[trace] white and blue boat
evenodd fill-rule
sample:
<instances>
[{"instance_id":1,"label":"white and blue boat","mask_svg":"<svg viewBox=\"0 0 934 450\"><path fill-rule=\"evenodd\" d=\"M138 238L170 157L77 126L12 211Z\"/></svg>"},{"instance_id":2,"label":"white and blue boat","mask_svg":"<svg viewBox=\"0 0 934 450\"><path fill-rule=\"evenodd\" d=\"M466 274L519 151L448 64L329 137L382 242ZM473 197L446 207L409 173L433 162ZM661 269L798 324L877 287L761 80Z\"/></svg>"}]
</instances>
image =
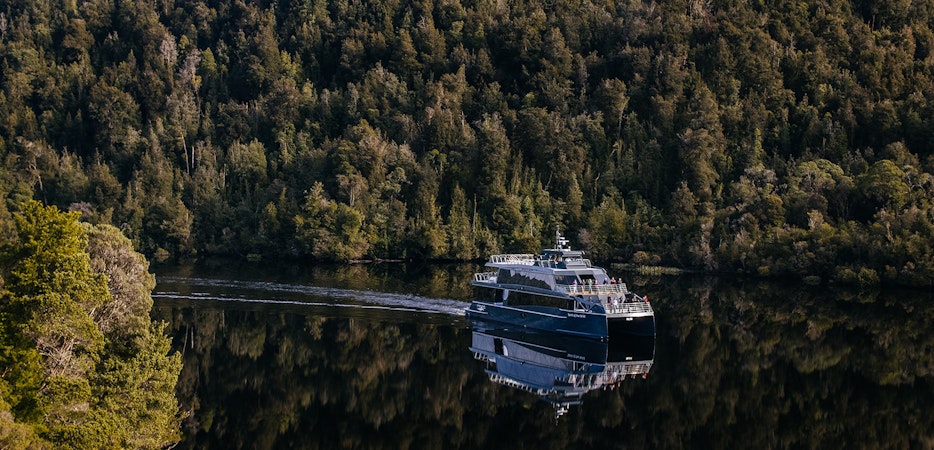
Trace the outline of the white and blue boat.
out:
<instances>
[{"instance_id":1,"label":"white and blue boat","mask_svg":"<svg viewBox=\"0 0 934 450\"><path fill-rule=\"evenodd\" d=\"M475 298L465 312L469 319L491 321L537 330L603 340L615 334L635 336L655 336L654 310L647 299L628 290L626 284L608 276L604 268L592 265L581 250L571 250L566 239L557 231L555 248L543 250L541 254L493 254L485 265L487 271L475 274L471 283L475 289Z\"/></svg>"}]
</instances>

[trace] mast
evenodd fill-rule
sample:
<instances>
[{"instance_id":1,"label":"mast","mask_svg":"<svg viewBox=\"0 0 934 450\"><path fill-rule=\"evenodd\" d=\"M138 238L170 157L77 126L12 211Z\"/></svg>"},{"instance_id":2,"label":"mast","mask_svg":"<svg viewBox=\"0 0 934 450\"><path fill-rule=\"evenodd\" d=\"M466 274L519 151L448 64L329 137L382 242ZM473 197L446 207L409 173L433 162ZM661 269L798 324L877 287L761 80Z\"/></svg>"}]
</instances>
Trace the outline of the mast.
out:
<instances>
[{"instance_id":1,"label":"mast","mask_svg":"<svg viewBox=\"0 0 934 450\"><path fill-rule=\"evenodd\" d=\"M560 225L556 225L556 250L570 250L570 247L565 248L564 246L570 242L563 237L560 232Z\"/></svg>"}]
</instances>

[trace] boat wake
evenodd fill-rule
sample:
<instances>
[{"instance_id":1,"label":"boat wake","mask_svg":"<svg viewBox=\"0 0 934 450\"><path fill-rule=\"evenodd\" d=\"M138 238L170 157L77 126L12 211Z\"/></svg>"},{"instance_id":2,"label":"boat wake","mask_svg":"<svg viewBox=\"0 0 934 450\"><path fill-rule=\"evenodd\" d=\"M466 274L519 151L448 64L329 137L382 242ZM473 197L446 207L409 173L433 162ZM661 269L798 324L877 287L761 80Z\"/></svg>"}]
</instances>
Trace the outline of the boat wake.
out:
<instances>
[{"instance_id":1,"label":"boat wake","mask_svg":"<svg viewBox=\"0 0 934 450\"><path fill-rule=\"evenodd\" d=\"M156 300L160 299L189 301L230 302L289 306L367 309L440 314L463 316L468 303L456 300L431 298L410 294L405 294L270 282L226 280L201 278L160 277L152 298Z\"/></svg>"}]
</instances>

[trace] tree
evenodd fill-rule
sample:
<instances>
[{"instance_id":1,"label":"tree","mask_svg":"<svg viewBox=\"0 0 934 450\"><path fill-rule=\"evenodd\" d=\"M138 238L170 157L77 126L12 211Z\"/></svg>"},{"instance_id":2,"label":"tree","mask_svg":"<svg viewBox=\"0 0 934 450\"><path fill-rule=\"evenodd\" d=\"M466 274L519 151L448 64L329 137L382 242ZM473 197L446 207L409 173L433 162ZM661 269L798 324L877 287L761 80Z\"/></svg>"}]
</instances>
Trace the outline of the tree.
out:
<instances>
[{"instance_id":1,"label":"tree","mask_svg":"<svg viewBox=\"0 0 934 450\"><path fill-rule=\"evenodd\" d=\"M607 118L610 131L609 136L614 139L619 137L623 123L623 118L628 106L629 98L627 94L627 87L624 82L616 78L604 79L598 89L596 94L601 108Z\"/></svg>"},{"instance_id":2,"label":"tree","mask_svg":"<svg viewBox=\"0 0 934 450\"><path fill-rule=\"evenodd\" d=\"M905 206L908 200L910 187L907 185L904 171L891 160L885 159L874 163L867 173L860 176L857 181L861 191L869 198L875 209L884 208L898 211Z\"/></svg>"},{"instance_id":3,"label":"tree","mask_svg":"<svg viewBox=\"0 0 934 450\"><path fill-rule=\"evenodd\" d=\"M348 260L362 258L370 248L362 232L363 218L360 212L345 204L328 199L320 182L316 182L308 192L300 214L294 217L299 246L310 255L331 260Z\"/></svg>"},{"instance_id":4,"label":"tree","mask_svg":"<svg viewBox=\"0 0 934 450\"><path fill-rule=\"evenodd\" d=\"M590 239L589 246L595 257L603 259L607 259L619 249L623 247L631 241L627 233L627 215L624 202L619 198L607 196L595 209L595 213L589 217L589 223Z\"/></svg>"},{"instance_id":5,"label":"tree","mask_svg":"<svg viewBox=\"0 0 934 450\"><path fill-rule=\"evenodd\" d=\"M410 249L421 257L437 258L447 253L447 241L440 214L440 208L436 204L437 185L429 179L423 179L416 191L416 197L413 208L413 217L408 227L411 241Z\"/></svg>"},{"instance_id":6,"label":"tree","mask_svg":"<svg viewBox=\"0 0 934 450\"><path fill-rule=\"evenodd\" d=\"M849 208L849 197L855 187L852 177L848 176L841 167L825 158L803 162L794 167L788 177L788 189L785 195L789 203L789 222L804 225L809 211L816 211L825 216L843 219L847 219Z\"/></svg>"},{"instance_id":7,"label":"tree","mask_svg":"<svg viewBox=\"0 0 934 450\"><path fill-rule=\"evenodd\" d=\"M135 98L123 90L104 81L100 81L91 87L88 102L89 115L93 122L96 137L95 145L102 150L104 155L122 171L126 170L140 152L140 108Z\"/></svg>"},{"instance_id":8,"label":"tree","mask_svg":"<svg viewBox=\"0 0 934 450\"><path fill-rule=\"evenodd\" d=\"M24 205L22 212L14 217L17 240L3 248L4 274L6 294L4 305L7 314L4 318L26 339L35 343L44 363L47 377L84 377L103 345L103 336L88 315L107 301L106 278L91 271L88 255L84 251L87 240L77 221L79 213L63 213L54 207L46 207L34 200Z\"/></svg>"},{"instance_id":9,"label":"tree","mask_svg":"<svg viewBox=\"0 0 934 450\"><path fill-rule=\"evenodd\" d=\"M691 122L688 128L684 130L680 136L681 142L679 154L688 185L702 203L714 200L716 186L721 180L720 168L725 162L722 128L719 122L717 104L710 91L705 85L700 85L696 90L691 100L689 117Z\"/></svg>"},{"instance_id":10,"label":"tree","mask_svg":"<svg viewBox=\"0 0 934 450\"><path fill-rule=\"evenodd\" d=\"M456 185L451 196L451 206L447 222L448 238L449 242L448 246L450 255L455 258L469 260L477 257L477 249L474 241L473 224L468 212L471 205L467 200L463 189L458 185Z\"/></svg>"},{"instance_id":11,"label":"tree","mask_svg":"<svg viewBox=\"0 0 934 450\"><path fill-rule=\"evenodd\" d=\"M16 238L0 248L0 356L4 369L0 376L0 442L15 434L31 440L33 434L57 448L98 448L107 447L160 448L178 441L180 418L174 391L181 366L179 356L168 356L170 341L163 333L163 325L149 324L150 290L155 285L142 256L134 252L129 240L109 225L100 228L78 223L79 212L66 213L30 200L14 217Z\"/></svg>"},{"instance_id":12,"label":"tree","mask_svg":"<svg viewBox=\"0 0 934 450\"><path fill-rule=\"evenodd\" d=\"M494 113L493 115L485 115L478 125L477 140L478 151L482 164L480 172L480 192L485 202L497 200L506 195L505 179L511 159L510 143L500 116Z\"/></svg>"}]
</instances>

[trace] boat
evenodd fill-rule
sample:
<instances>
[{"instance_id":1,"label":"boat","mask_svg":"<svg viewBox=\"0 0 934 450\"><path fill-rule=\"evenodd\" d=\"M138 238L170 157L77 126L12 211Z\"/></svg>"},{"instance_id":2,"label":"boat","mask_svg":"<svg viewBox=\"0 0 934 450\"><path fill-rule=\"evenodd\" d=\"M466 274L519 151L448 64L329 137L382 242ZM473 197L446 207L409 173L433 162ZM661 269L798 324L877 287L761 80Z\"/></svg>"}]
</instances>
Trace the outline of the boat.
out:
<instances>
[{"instance_id":1,"label":"boat","mask_svg":"<svg viewBox=\"0 0 934 450\"><path fill-rule=\"evenodd\" d=\"M556 419L568 412L571 406L582 405L585 393L597 389L615 389L628 379L645 379L654 363L655 338L633 336L627 339L604 341L569 336L535 330L528 331L490 326L480 323L474 323L470 348L475 359L485 363L485 371L490 381L535 395L554 407Z\"/></svg>"},{"instance_id":2,"label":"boat","mask_svg":"<svg viewBox=\"0 0 934 450\"><path fill-rule=\"evenodd\" d=\"M527 328L607 341L612 334L643 336L654 336L656 331L654 311L648 299L629 291L626 284L608 276L605 269L593 265L580 250L572 250L558 229L555 248L545 249L539 254L499 254L490 256L483 272L475 274L471 283L475 290L475 297L465 312L470 320L484 320L516 325Z\"/></svg>"}]
</instances>

